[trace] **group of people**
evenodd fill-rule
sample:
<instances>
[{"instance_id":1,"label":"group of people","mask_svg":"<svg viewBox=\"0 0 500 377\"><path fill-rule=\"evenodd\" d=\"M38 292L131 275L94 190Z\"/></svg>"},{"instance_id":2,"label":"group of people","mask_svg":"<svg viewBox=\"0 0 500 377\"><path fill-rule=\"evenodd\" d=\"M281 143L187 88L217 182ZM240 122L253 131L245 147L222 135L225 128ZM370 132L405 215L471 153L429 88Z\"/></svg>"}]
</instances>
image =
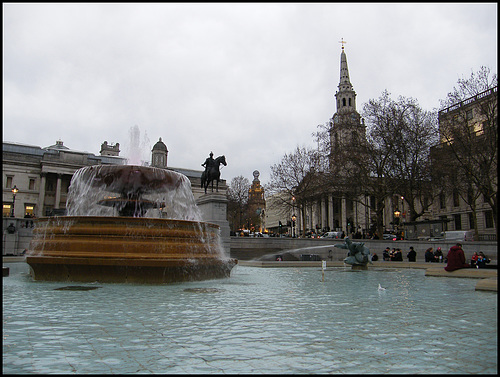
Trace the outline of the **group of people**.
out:
<instances>
[{"instance_id":1,"label":"group of people","mask_svg":"<svg viewBox=\"0 0 500 377\"><path fill-rule=\"evenodd\" d=\"M462 248L462 244L458 243L456 245L452 246L445 257L440 246L434 251L434 247L429 247L424 253L425 262L442 263L444 262L448 264L445 268L446 271L453 271L457 269L473 267L476 268L485 268L487 264L491 261L483 252L474 252L470 264L466 262L465 254ZM401 249L397 248L391 248L387 247L383 252L383 261L403 261ZM417 253L411 245L406 257L409 262L416 262L416 257Z\"/></svg>"},{"instance_id":2,"label":"group of people","mask_svg":"<svg viewBox=\"0 0 500 377\"><path fill-rule=\"evenodd\" d=\"M383 252L383 260L386 261L403 261L403 254L400 248L392 248L386 247L386 248ZM407 256L409 262L416 262L416 252L413 247L414 246L411 246L409 252L408 251L406 258Z\"/></svg>"},{"instance_id":3,"label":"group of people","mask_svg":"<svg viewBox=\"0 0 500 377\"><path fill-rule=\"evenodd\" d=\"M383 260L386 261L403 261L403 259L402 252L400 248L392 248L392 251L388 246L383 252Z\"/></svg>"},{"instance_id":4,"label":"group of people","mask_svg":"<svg viewBox=\"0 0 500 377\"><path fill-rule=\"evenodd\" d=\"M474 252L471 258L471 260L470 267L477 268L486 268L486 264L490 263L492 261L482 252L478 252L480 253Z\"/></svg>"},{"instance_id":5,"label":"group of people","mask_svg":"<svg viewBox=\"0 0 500 377\"><path fill-rule=\"evenodd\" d=\"M429 247L424 254L425 262L432 262L441 263L446 261L443 254L441 247L439 247L435 250L435 252L433 247Z\"/></svg>"}]
</instances>

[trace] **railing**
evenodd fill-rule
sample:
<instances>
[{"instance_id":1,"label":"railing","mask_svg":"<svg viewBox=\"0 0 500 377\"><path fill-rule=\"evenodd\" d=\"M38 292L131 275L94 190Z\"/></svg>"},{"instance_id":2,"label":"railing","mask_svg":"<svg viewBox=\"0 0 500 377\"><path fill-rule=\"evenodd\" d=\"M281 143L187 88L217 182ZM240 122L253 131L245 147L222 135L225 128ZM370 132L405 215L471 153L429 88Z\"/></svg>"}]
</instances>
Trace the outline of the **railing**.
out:
<instances>
[{"instance_id":1,"label":"railing","mask_svg":"<svg viewBox=\"0 0 500 377\"><path fill-rule=\"evenodd\" d=\"M493 94L493 93L497 92L497 86L495 86L474 96L464 100L456 104L452 105L447 108L443 109L438 112L438 116L448 113L461 107L483 98Z\"/></svg>"},{"instance_id":2,"label":"railing","mask_svg":"<svg viewBox=\"0 0 500 377\"><path fill-rule=\"evenodd\" d=\"M479 237L479 241L497 241L497 238L496 234L480 234Z\"/></svg>"}]
</instances>

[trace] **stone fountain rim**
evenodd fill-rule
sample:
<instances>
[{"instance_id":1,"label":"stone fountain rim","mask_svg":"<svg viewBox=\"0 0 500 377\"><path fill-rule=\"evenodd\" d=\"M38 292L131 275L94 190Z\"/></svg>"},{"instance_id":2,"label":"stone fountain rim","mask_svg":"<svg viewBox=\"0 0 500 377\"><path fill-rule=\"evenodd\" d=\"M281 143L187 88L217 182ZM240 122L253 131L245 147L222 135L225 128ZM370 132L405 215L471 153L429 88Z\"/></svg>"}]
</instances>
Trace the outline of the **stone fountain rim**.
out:
<instances>
[{"instance_id":1,"label":"stone fountain rim","mask_svg":"<svg viewBox=\"0 0 500 377\"><path fill-rule=\"evenodd\" d=\"M210 227L220 229L220 225L213 223L202 221L193 220L173 219L170 218L166 219L162 218L142 217L114 216L48 216L44 217L40 217L35 219L35 224L41 222L45 221L72 220L78 220L107 222L117 222L122 221L140 223L183 223L187 224L192 223L204 224Z\"/></svg>"}]
</instances>

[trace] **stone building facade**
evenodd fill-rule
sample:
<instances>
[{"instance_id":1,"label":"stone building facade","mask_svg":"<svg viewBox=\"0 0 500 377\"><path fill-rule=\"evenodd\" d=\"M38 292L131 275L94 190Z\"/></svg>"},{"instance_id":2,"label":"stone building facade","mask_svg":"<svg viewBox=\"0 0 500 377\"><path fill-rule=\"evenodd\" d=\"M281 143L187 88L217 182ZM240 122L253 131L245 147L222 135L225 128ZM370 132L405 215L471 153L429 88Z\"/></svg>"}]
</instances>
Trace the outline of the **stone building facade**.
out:
<instances>
[{"instance_id":1,"label":"stone building facade","mask_svg":"<svg viewBox=\"0 0 500 377\"><path fill-rule=\"evenodd\" d=\"M119 145L109 145L105 141L101 146L101 154L97 156L90 153L73 150L64 145L63 141L59 140L55 144L44 148L37 146L15 143L3 142L3 185L3 217L16 217L23 218L27 216L39 217L57 214L63 214L66 208L66 203L70 182L74 172L84 166L106 164L125 164L127 160L119 156ZM12 191L15 185L18 191L14 202Z\"/></svg>"},{"instance_id":2,"label":"stone building facade","mask_svg":"<svg viewBox=\"0 0 500 377\"><path fill-rule=\"evenodd\" d=\"M496 197L498 182L498 168L497 164L498 156L497 86L491 88L441 110L438 114L440 138L440 143L431 148L431 156L436 170L450 183L435 188L437 197L428 215L429 219L441 219L445 223L444 230L474 230L477 225L480 240L496 240L495 216L491 206L485 197L474 184L474 179L469 180L470 187L464 184L472 174L478 174L480 170L489 170L481 172L489 177L487 184L491 186L491 193ZM466 177L457 177L453 168L452 148L465 149L471 149L466 154L470 159L473 172L467 173ZM461 128L467 132L454 141L452 129ZM482 165L483 159L492 161ZM475 158L474 153L481 154L480 158Z\"/></svg>"}]
</instances>

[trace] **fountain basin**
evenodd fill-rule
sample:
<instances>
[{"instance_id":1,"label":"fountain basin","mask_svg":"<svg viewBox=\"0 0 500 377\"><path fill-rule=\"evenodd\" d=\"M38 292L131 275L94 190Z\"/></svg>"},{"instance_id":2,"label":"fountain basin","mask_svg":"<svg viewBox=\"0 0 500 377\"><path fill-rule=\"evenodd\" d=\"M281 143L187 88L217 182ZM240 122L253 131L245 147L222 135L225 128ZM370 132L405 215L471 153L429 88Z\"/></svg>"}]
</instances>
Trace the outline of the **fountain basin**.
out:
<instances>
[{"instance_id":1,"label":"fountain basin","mask_svg":"<svg viewBox=\"0 0 500 377\"><path fill-rule=\"evenodd\" d=\"M220 278L228 277L237 260L224 258L220 250L219 225L196 221L132 217L66 216L60 217L41 218L37 220L26 261L29 265L32 277L36 280L60 281L158 283L163 283Z\"/></svg>"}]
</instances>

